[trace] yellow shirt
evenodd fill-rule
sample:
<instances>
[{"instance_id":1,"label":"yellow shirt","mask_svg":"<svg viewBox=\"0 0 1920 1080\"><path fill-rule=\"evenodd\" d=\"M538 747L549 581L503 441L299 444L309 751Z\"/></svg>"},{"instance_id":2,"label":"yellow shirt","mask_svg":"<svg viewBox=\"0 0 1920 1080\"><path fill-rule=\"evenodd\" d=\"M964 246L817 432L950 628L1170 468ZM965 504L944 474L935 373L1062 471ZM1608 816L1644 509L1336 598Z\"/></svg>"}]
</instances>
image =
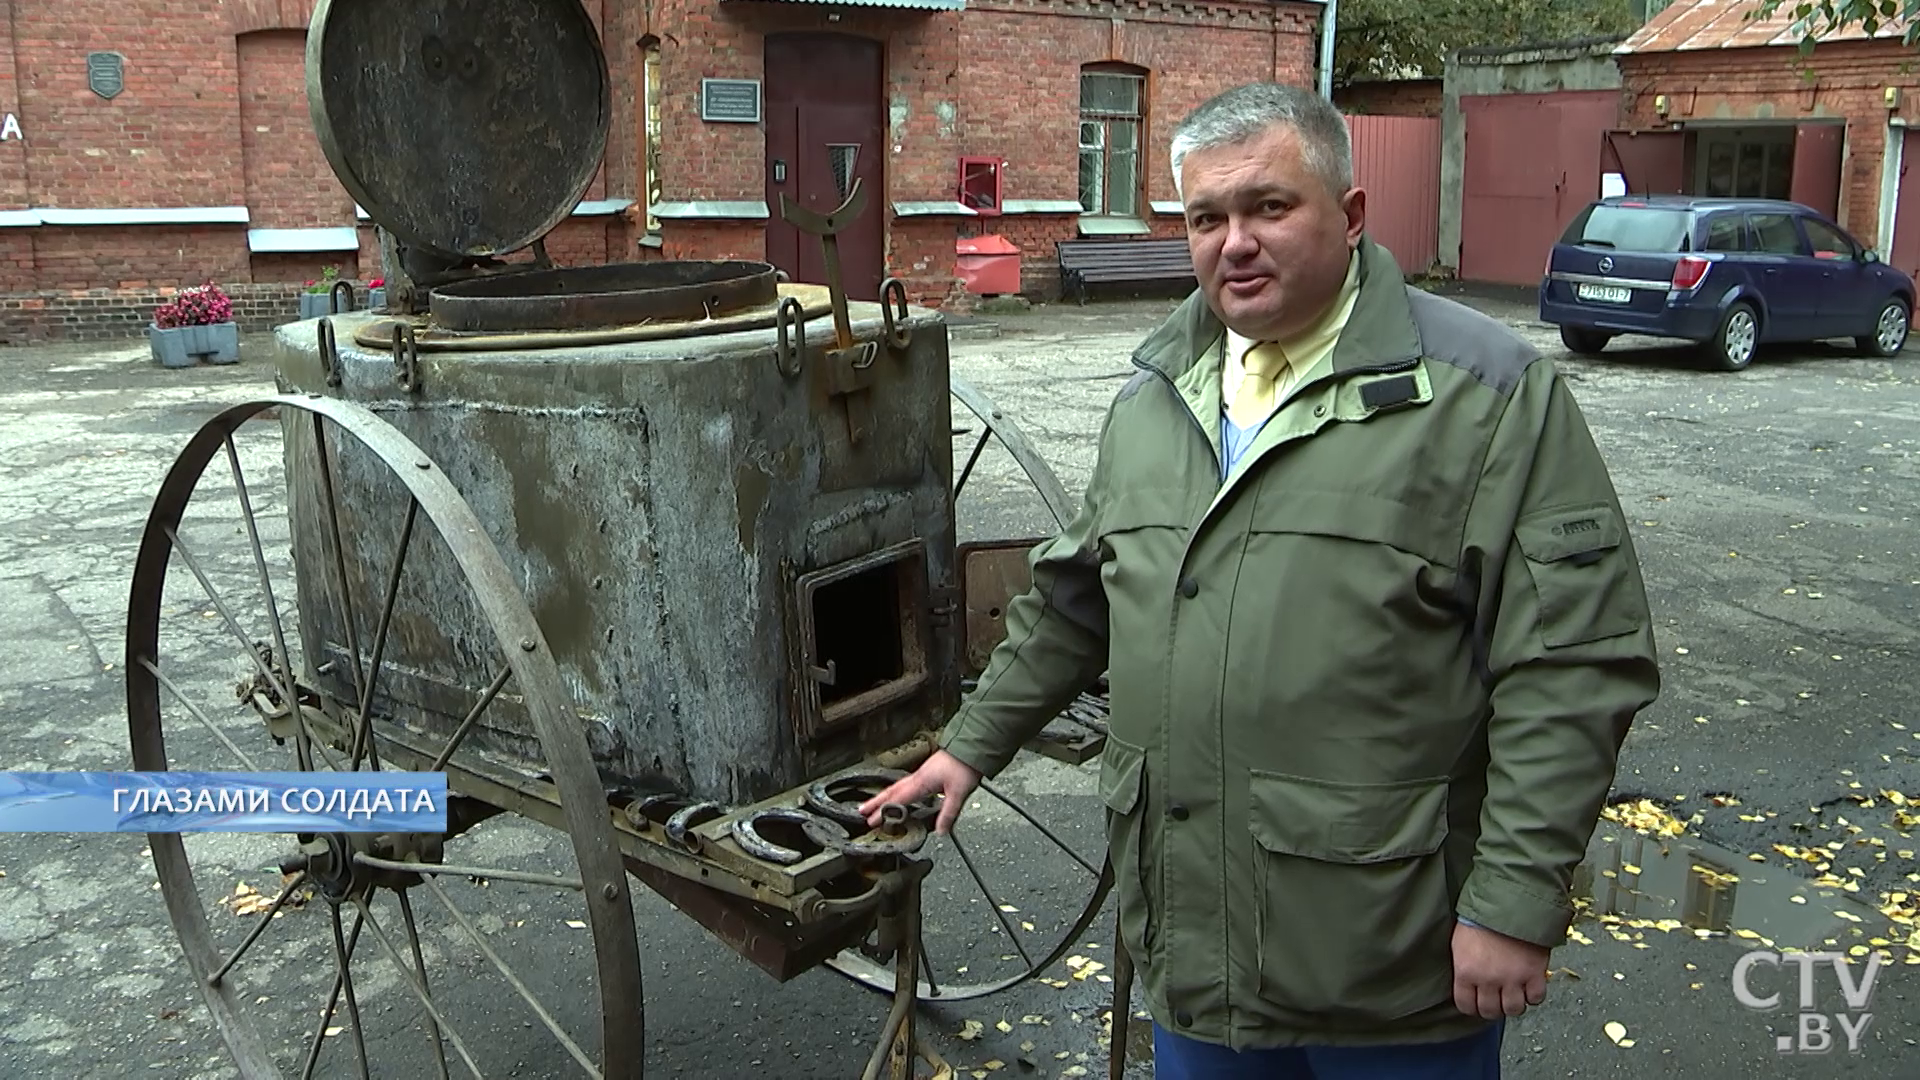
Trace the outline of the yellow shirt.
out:
<instances>
[{"instance_id":1,"label":"yellow shirt","mask_svg":"<svg viewBox=\"0 0 1920 1080\"><path fill-rule=\"evenodd\" d=\"M1358 294L1358 257L1356 253L1350 257L1348 270L1340 291L1321 319L1288 340L1274 343L1284 354L1286 362L1283 372L1276 378L1273 409L1277 410L1298 383L1299 378L1331 353L1353 310ZM1223 405L1230 403L1245 373L1244 358L1247 352L1261 343L1228 330L1221 381Z\"/></svg>"}]
</instances>

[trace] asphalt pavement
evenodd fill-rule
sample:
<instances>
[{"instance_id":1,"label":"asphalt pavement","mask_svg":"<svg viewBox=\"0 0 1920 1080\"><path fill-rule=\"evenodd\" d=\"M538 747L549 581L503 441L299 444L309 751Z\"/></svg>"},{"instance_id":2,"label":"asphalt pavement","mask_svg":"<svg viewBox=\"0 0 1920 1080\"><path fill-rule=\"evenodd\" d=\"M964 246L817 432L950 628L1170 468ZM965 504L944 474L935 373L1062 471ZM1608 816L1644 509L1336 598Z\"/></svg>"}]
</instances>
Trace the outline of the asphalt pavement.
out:
<instances>
[{"instance_id":1,"label":"asphalt pavement","mask_svg":"<svg viewBox=\"0 0 1920 1080\"><path fill-rule=\"evenodd\" d=\"M1508 1077L1920 1077L1920 940L1913 941L1920 844L1920 663L1920 354L1864 360L1832 347L1769 351L1746 373L1715 373L1682 350L1626 339L1595 360L1572 359L1514 296L1471 292L1462 299L1506 320L1560 362L1611 466L1647 576L1666 690L1630 733L1611 809L1581 877L1588 907L1572 941L1556 952L1549 1003L1510 1026ZM17 771L129 768L122 654L133 555L156 488L190 433L222 406L273 392L264 362L165 372L135 344L0 351L0 762ZM21 834L0 839L0 1077L237 1075L181 962L143 836ZM777 983L644 889L634 890L646 989L647 1070L657 1077L857 1077L884 1015L885 999L825 969ZM953 328L952 366L1017 422L1071 491L1087 478L1100 413L1125 379L1129 349L1171 304L1138 301L1038 309ZM989 902L959 875L957 853L937 840L930 958L943 982L986 978L1071 918L1087 894L1086 874L990 798L975 804L969 855L993 885ZM966 1077L1105 1075L1102 1012L1111 989L1109 912L1041 979L984 999L923 1009L918 1024ZM569 1060L452 926L422 910L424 949L451 1025L467 1029L484 1075L571 1076ZM591 1031L594 1005L577 980L585 948L563 900L498 884L472 891L479 930L552 994L562 1026ZM291 1075L315 1027L332 973L320 902L288 909L259 948L258 1024ZM1024 761L1001 785L1084 853L1097 852L1096 766ZM989 448L959 502L964 539L1042 535L1051 521L1009 457ZM429 1076L419 1011L390 970L375 970L362 986L362 1022L378 1075ZM1752 1009L1735 994L1734 969L1747 953L1798 949L1851 954L1855 984L1876 952L1887 961L1858 1009L1830 969L1815 969L1804 1011L1796 969L1764 961L1750 971L1756 995L1783 991L1780 1008ZM282 520L267 549L286 546L277 426L257 424L236 441L263 521ZM209 894L275 886L268 848L209 844ZM555 856L555 838L534 825L497 819L476 830L491 865ZM251 548L232 525L202 530L215 583L242 580ZM356 1076L348 1018L333 1018L317 1076ZM233 683L232 661L183 667L187 687L215 695ZM236 937L259 918L255 904L239 903L220 931ZM215 623L185 591L173 615Z\"/></svg>"}]
</instances>

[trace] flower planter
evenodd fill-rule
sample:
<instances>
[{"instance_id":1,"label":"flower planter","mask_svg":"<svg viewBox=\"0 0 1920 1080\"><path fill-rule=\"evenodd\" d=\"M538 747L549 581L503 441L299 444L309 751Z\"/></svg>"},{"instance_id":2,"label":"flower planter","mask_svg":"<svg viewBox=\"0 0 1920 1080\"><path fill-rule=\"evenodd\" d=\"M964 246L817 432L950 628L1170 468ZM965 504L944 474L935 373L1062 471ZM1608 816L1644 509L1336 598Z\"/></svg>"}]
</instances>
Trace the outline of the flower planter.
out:
<instances>
[{"instance_id":1,"label":"flower planter","mask_svg":"<svg viewBox=\"0 0 1920 1080\"><path fill-rule=\"evenodd\" d=\"M162 328L150 323L149 333L152 356L161 366L171 368L189 367L202 360L214 364L233 364L239 361L239 334L237 322Z\"/></svg>"},{"instance_id":2,"label":"flower planter","mask_svg":"<svg viewBox=\"0 0 1920 1080\"><path fill-rule=\"evenodd\" d=\"M367 309L375 311L384 309L386 302L386 291L383 287L369 289L367 300Z\"/></svg>"}]
</instances>

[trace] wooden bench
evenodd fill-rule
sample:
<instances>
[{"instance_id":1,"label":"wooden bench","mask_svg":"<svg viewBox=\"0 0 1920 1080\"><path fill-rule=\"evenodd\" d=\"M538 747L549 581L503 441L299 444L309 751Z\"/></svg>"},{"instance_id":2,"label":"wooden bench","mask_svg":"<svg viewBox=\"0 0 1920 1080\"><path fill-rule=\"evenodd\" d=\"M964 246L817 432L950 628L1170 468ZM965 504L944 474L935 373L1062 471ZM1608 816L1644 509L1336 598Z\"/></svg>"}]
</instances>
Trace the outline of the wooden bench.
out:
<instances>
[{"instance_id":1,"label":"wooden bench","mask_svg":"<svg viewBox=\"0 0 1920 1080\"><path fill-rule=\"evenodd\" d=\"M1188 243L1184 238L1083 238L1056 242L1063 295L1072 293L1084 306L1089 285L1123 283L1192 282L1194 275Z\"/></svg>"}]
</instances>

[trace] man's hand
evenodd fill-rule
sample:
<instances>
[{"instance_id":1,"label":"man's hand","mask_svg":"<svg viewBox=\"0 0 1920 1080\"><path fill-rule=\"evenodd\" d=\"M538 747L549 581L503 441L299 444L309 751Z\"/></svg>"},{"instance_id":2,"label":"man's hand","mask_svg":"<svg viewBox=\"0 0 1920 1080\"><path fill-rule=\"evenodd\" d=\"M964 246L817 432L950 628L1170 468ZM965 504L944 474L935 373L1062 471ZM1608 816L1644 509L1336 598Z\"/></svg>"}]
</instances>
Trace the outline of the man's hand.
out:
<instances>
[{"instance_id":1,"label":"man's hand","mask_svg":"<svg viewBox=\"0 0 1920 1080\"><path fill-rule=\"evenodd\" d=\"M981 774L944 750L936 750L916 771L898 781L862 805L859 811L872 827L879 827L881 808L888 803L909 804L936 793L944 795L936 820L935 831L943 835L948 833L968 798L981 781Z\"/></svg>"},{"instance_id":2,"label":"man's hand","mask_svg":"<svg viewBox=\"0 0 1920 1080\"><path fill-rule=\"evenodd\" d=\"M1490 1020L1521 1016L1528 1007L1540 1005L1545 999L1549 949L1475 926L1456 923L1452 940L1455 1003L1460 1012Z\"/></svg>"}]
</instances>

